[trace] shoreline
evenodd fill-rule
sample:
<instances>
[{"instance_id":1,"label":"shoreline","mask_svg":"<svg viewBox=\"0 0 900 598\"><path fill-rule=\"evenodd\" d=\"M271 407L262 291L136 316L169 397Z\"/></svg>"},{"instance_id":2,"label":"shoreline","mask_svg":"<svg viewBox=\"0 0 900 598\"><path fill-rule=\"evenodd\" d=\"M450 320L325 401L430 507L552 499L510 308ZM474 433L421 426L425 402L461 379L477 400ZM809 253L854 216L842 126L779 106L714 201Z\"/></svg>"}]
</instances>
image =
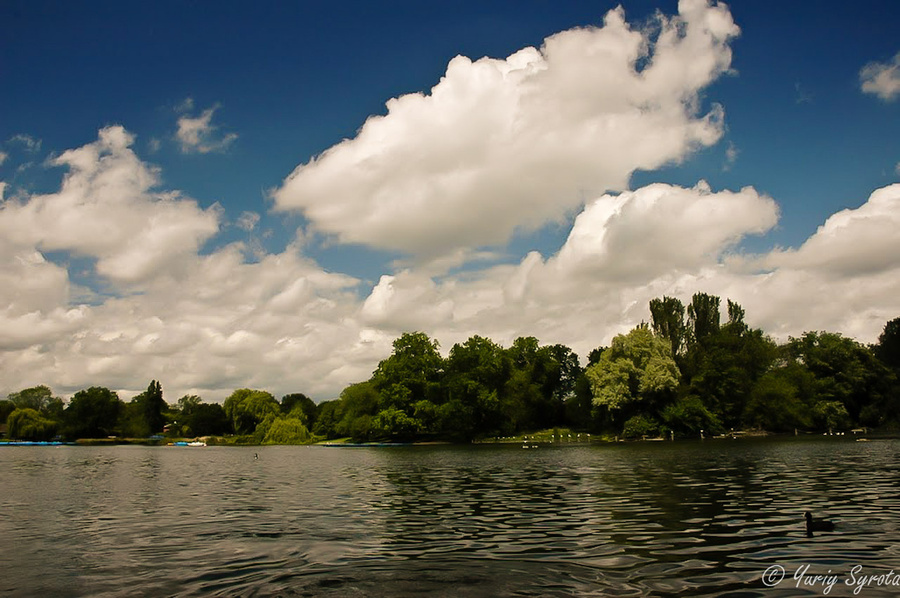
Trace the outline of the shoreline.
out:
<instances>
[{"instance_id":1,"label":"shoreline","mask_svg":"<svg viewBox=\"0 0 900 598\"><path fill-rule=\"evenodd\" d=\"M565 436L538 432L511 437L495 437L473 440L469 442L458 442L434 440L403 442L380 441L366 442L353 442L349 439L326 440L302 444L267 444L234 442L225 437L205 437L192 439L180 438L86 438L73 441L46 441L0 440L0 446L31 447L52 446L146 446L199 448L209 446L244 447L285 446L320 446L330 448L376 448L444 446L486 446L490 445L513 446L522 446L526 448L578 446L578 447L629 444L687 442L714 442L726 440L827 440L857 442L900 439L900 431L885 430L847 431L830 434L819 432L779 433L754 430L747 430L711 436L684 436L672 438L657 437L637 438L621 438L607 435L575 434Z\"/></svg>"}]
</instances>

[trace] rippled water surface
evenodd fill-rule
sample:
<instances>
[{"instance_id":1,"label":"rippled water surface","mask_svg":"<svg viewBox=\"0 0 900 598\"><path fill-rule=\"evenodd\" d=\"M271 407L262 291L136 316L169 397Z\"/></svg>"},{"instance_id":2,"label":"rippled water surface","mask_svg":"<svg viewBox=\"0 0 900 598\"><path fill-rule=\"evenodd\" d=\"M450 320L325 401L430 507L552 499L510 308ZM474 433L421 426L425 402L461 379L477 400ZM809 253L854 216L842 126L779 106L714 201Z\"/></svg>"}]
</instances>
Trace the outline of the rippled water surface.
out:
<instances>
[{"instance_id":1,"label":"rippled water surface","mask_svg":"<svg viewBox=\"0 0 900 598\"><path fill-rule=\"evenodd\" d=\"M828 595L850 595L862 575L883 575L900 566L900 442L784 439L630 444L526 450L505 446L357 448L297 447L0 447L0 596L514 596L825 595L827 580L794 579L794 572L838 576ZM807 509L836 521L837 531L807 537L802 520ZM859 596L900 595L900 580L887 576L859 589ZM778 578L777 566L784 567L785 579L770 589ZM774 577L763 579L763 572L772 566Z\"/></svg>"}]
</instances>

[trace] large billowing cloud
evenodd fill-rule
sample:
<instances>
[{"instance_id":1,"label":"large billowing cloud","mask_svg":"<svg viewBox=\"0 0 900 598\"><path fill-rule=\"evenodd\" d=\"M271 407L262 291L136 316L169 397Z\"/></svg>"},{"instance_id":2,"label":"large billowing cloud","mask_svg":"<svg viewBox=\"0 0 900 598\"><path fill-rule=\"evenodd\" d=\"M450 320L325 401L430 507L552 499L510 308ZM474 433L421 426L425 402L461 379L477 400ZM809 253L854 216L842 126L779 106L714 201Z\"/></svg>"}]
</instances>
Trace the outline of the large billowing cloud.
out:
<instances>
[{"instance_id":1,"label":"large billowing cloud","mask_svg":"<svg viewBox=\"0 0 900 598\"><path fill-rule=\"evenodd\" d=\"M704 0L681 0L676 18L658 17L656 31L631 29L621 8L607 13L603 28L573 29L547 38L540 49L526 48L503 60L484 58L476 61L460 56L451 61L442 80L427 94L408 94L387 102L387 115L368 118L358 134L296 169L273 194L278 210L301 210L319 231L336 235L339 240L406 252L424 261L485 246L503 246L517 228L531 229L560 218L608 189L625 189L635 169L651 169L685 158L694 149L716 143L722 134L722 109L717 106L703 115L699 109L698 93L729 68L732 53L727 42L739 32L724 6L708 6Z\"/></svg>"}]
</instances>

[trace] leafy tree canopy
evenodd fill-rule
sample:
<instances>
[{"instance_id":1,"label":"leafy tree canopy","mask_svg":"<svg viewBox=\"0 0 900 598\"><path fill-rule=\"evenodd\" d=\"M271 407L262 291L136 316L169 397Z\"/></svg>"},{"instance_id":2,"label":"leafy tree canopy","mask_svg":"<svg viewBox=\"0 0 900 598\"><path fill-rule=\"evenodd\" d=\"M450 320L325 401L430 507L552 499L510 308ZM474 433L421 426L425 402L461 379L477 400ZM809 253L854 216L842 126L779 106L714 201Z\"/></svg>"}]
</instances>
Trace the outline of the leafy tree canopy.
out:
<instances>
[{"instance_id":1,"label":"leafy tree canopy","mask_svg":"<svg viewBox=\"0 0 900 598\"><path fill-rule=\"evenodd\" d=\"M76 393L66 409L65 414L70 434L77 438L100 438L115 434L120 414L124 406L116 393L104 387L92 387Z\"/></svg>"},{"instance_id":2,"label":"leafy tree canopy","mask_svg":"<svg viewBox=\"0 0 900 598\"><path fill-rule=\"evenodd\" d=\"M886 323L875 347L876 356L886 365L900 372L900 316Z\"/></svg>"},{"instance_id":3,"label":"leafy tree canopy","mask_svg":"<svg viewBox=\"0 0 900 598\"><path fill-rule=\"evenodd\" d=\"M11 401L3 399L5 400L0 400L0 424L6 423L8 417L11 413L17 409L16 405Z\"/></svg>"},{"instance_id":4,"label":"leafy tree canopy","mask_svg":"<svg viewBox=\"0 0 900 598\"><path fill-rule=\"evenodd\" d=\"M380 362L372 377L372 381L378 390L386 393L385 399L387 403L405 411L411 404L424 399L435 400L435 393L439 391L438 384L443 371L443 359L438 350L439 344L422 332L405 333L393 342L393 355Z\"/></svg>"},{"instance_id":5,"label":"leafy tree canopy","mask_svg":"<svg viewBox=\"0 0 900 598\"><path fill-rule=\"evenodd\" d=\"M176 405L178 410L180 411L182 415L188 415L196 409L202 402L201 396L196 395L184 395L178 400Z\"/></svg>"},{"instance_id":6,"label":"leafy tree canopy","mask_svg":"<svg viewBox=\"0 0 900 598\"><path fill-rule=\"evenodd\" d=\"M643 325L637 327L626 335L617 335L613 340L609 349L603 352L598 363L588 368L586 374L591 383L595 405L605 407L612 411L616 411L631 404L648 398L655 394L671 392L678 386L679 372L671 353L671 344L666 340L654 336L647 326Z\"/></svg>"},{"instance_id":7,"label":"leafy tree canopy","mask_svg":"<svg viewBox=\"0 0 900 598\"><path fill-rule=\"evenodd\" d=\"M702 344L720 329L720 297L703 293L695 293L687 308L688 318L688 328L691 342Z\"/></svg>"},{"instance_id":8,"label":"leafy tree canopy","mask_svg":"<svg viewBox=\"0 0 900 598\"><path fill-rule=\"evenodd\" d=\"M787 355L808 370L815 379L815 391L818 402L835 402L843 406L852 421L858 421L864 404L872 402L880 403L889 397L891 379L884 365L876 359L871 349L852 339L846 338L837 333L821 332L808 332L798 338L791 337L785 348ZM832 422L841 420L832 406L827 409L829 415L821 418Z\"/></svg>"},{"instance_id":9,"label":"leafy tree canopy","mask_svg":"<svg viewBox=\"0 0 900 598\"><path fill-rule=\"evenodd\" d=\"M46 416L50 416L54 418L59 418L63 412L64 405L62 400L53 396L51 389L43 384L35 387L25 389L8 395L8 400L18 408L23 408L32 409Z\"/></svg>"},{"instance_id":10,"label":"leafy tree canopy","mask_svg":"<svg viewBox=\"0 0 900 598\"><path fill-rule=\"evenodd\" d=\"M303 421L308 427L314 426L317 413L317 407L314 401L302 393L292 393L282 397L281 404L281 411L285 414L292 414Z\"/></svg>"},{"instance_id":11,"label":"leafy tree canopy","mask_svg":"<svg viewBox=\"0 0 900 598\"><path fill-rule=\"evenodd\" d=\"M658 337L668 340L671 344L673 358L680 353L685 339L686 331L684 320L685 309L683 304L679 299L665 296L651 300L649 306L651 314L651 320L653 331Z\"/></svg>"}]
</instances>

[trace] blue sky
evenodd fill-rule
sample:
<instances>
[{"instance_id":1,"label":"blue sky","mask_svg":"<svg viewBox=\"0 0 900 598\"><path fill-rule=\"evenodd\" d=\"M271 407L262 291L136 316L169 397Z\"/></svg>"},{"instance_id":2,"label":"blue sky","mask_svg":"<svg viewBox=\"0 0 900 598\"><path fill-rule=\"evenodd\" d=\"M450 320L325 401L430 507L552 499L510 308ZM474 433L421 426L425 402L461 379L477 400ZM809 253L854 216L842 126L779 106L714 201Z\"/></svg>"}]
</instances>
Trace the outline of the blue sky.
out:
<instances>
[{"instance_id":1,"label":"blue sky","mask_svg":"<svg viewBox=\"0 0 900 598\"><path fill-rule=\"evenodd\" d=\"M727 6L688 2L624 2L622 17L610 2L304 3L149 3L8 1L0 4L0 74L7 83L0 97L0 225L8 234L0 253L9 283L28 281L0 295L6 333L0 333L0 393L43 382L64 394L90 384L108 385L129 394L157 377L175 393L197 392L218 401L233 387L254 386L327 398L369 373L403 329L425 329L446 348L476 332L504 343L527 333L586 352L645 318L648 297L710 291L742 301L752 322L780 338L809 329L831 329L871 342L900 308L891 255L898 250L900 151L898 4L887 1L792 3L742 0ZM669 25L676 34L671 49L656 40ZM644 52L636 63L622 57L631 50Z\"/></svg>"}]
</instances>

